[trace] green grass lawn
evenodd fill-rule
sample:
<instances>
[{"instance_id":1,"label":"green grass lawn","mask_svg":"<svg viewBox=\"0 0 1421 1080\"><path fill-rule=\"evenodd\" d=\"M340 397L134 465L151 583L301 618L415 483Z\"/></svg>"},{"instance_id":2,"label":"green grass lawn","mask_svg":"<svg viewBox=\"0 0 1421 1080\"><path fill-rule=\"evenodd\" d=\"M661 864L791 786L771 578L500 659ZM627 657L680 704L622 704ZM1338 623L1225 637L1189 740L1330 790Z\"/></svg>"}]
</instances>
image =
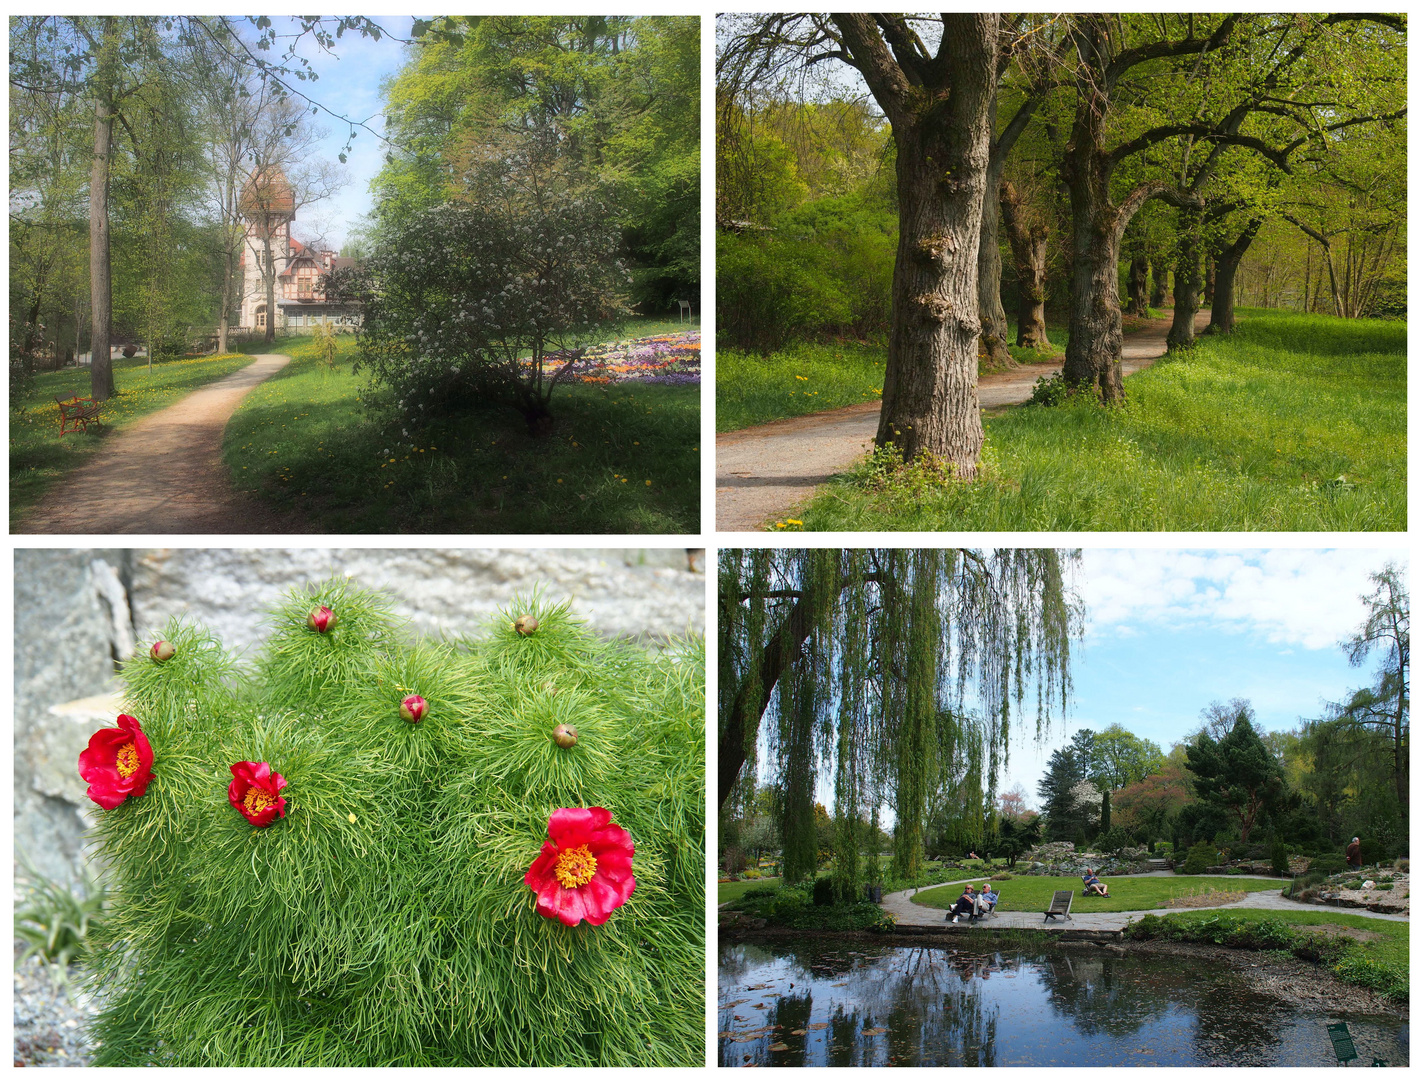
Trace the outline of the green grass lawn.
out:
<instances>
[{"instance_id":1,"label":"green grass lawn","mask_svg":"<svg viewBox=\"0 0 1421 1080\"><path fill-rule=\"evenodd\" d=\"M73 368L37 374L25 395L10 402L10 519L12 531L52 483L87 459L113 434L146 415L171 404L188 393L251 363L251 356L232 354L156 363L150 376L146 359L120 359L113 362L116 395L101 405L101 428L59 436L59 411L55 399L90 395L90 370Z\"/></svg>"},{"instance_id":2,"label":"green grass lawn","mask_svg":"<svg viewBox=\"0 0 1421 1080\"><path fill-rule=\"evenodd\" d=\"M1149 910L1172 898L1204 893L1213 890L1250 891L1280 891L1282 881L1221 876L1141 877L1109 877L1101 879L1111 894L1106 898L1083 896L1081 878L1025 876L993 884L1000 892L999 911L1045 912L1055 890L1075 890L1072 911L1089 913ZM956 884L920 892L913 897L914 903L941 909L950 909L962 893L962 885Z\"/></svg>"},{"instance_id":3,"label":"green grass lawn","mask_svg":"<svg viewBox=\"0 0 1421 1080\"><path fill-rule=\"evenodd\" d=\"M778 888L782 881L780 877L756 879L717 883L717 903L722 904L738 899L748 891L757 888Z\"/></svg>"},{"instance_id":4,"label":"green grass lawn","mask_svg":"<svg viewBox=\"0 0 1421 1080\"><path fill-rule=\"evenodd\" d=\"M766 356L729 349L716 350L716 431L733 431L779 419L830 410L881 398L887 352L886 344L848 341L828 344L799 343L786 350ZM1051 362L1061 355L1011 347L1012 354L1021 363ZM1047 328L1051 341L1059 346L1067 339L1064 329Z\"/></svg>"},{"instance_id":5,"label":"green grass lawn","mask_svg":"<svg viewBox=\"0 0 1421 1080\"><path fill-rule=\"evenodd\" d=\"M871 459L826 485L797 515L806 530L1056 531L1143 530L1232 531L1404 531L1406 527L1406 325L1249 309L1232 336L1204 339L1181 358L1167 358L1126 381L1128 404L1108 411L1090 404L1014 408L987 419L982 478L973 484L940 484L927 470L886 468Z\"/></svg>"},{"instance_id":6,"label":"green grass lawn","mask_svg":"<svg viewBox=\"0 0 1421 1080\"><path fill-rule=\"evenodd\" d=\"M293 356L293 363L253 391L230 421L224 441L224 457L238 486L282 509L298 509L314 531L449 533L671 533L699 531L700 391L698 386L576 385L559 387L551 402L557 428L548 438L531 439L521 415L509 407L493 405L443 419L405 437L363 375L352 373L354 339L344 338L335 372L316 362L308 338L279 339L274 350ZM624 337L676 331L677 322L639 321L625 328Z\"/></svg>"}]
</instances>

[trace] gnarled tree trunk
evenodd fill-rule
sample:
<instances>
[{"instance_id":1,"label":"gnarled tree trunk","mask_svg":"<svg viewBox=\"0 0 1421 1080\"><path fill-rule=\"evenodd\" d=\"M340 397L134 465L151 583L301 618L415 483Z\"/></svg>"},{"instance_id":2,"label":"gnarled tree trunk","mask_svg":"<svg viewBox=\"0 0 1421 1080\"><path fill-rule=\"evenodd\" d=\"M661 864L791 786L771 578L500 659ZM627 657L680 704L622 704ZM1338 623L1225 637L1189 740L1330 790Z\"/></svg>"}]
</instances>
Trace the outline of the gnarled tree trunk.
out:
<instances>
[{"instance_id":1,"label":"gnarled tree trunk","mask_svg":"<svg viewBox=\"0 0 1421 1080\"><path fill-rule=\"evenodd\" d=\"M1147 258L1142 255L1137 255L1131 259L1127 281L1127 313L1133 316L1144 317L1148 315L1148 309L1146 293L1148 284L1148 274L1149 266Z\"/></svg>"},{"instance_id":2,"label":"gnarled tree trunk","mask_svg":"<svg viewBox=\"0 0 1421 1080\"><path fill-rule=\"evenodd\" d=\"M1234 328L1235 278L1238 267L1262 224L1262 218L1253 218L1235 241L1219 253L1211 309L1211 319L1206 334L1230 333Z\"/></svg>"},{"instance_id":3,"label":"gnarled tree trunk","mask_svg":"<svg viewBox=\"0 0 1421 1080\"><path fill-rule=\"evenodd\" d=\"M1046 265L1049 228L1041 223L1029 224L1024 210L1023 197L1009 181L1001 185L1001 211L1013 257L1013 263L1018 285L1017 347L1047 349L1051 346L1046 333L1044 304L1046 292Z\"/></svg>"},{"instance_id":4,"label":"gnarled tree trunk","mask_svg":"<svg viewBox=\"0 0 1421 1080\"><path fill-rule=\"evenodd\" d=\"M977 391L977 343L980 330L977 269L990 139L989 109L996 76L998 15L990 14L945 14L941 49L931 75L943 83L929 91L910 82L881 36L874 15L833 15L845 44L891 124L895 144L900 233L894 272L892 324L877 445L894 447L906 460L926 451L951 463L961 478L974 478L983 437Z\"/></svg>"},{"instance_id":5,"label":"gnarled tree trunk","mask_svg":"<svg viewBox=\"0 0 1421 1080\"><path fill-rule=\"evenodd\" d=\"M1168 267L1166 258L1157 256L1151 259L1151 288L1149 298L1149 306L1157 309L1163 307L1168 288Z\"/></svg>"},{"instance_id":6,"label":"gnarled tree trunk","mask_svg":"<svg viewBox=\"0 0 1421 1080\"><path fill-rule=\"evenodd\" d=\"M1179 213L1179 228L1174 280L1174 308L1172 325L1167 337L1168 348L1172 350L1190 348L1195 342L1194 323L1199 306L1199 296L1202 283L1200 268L1200 213L1194 208L1182 208Z\"/></svg>"},{"instance_id":7,"label":"gnarled tree trunk","mask_svg":"<svg viewBox=\"0 0 1421 1080\"><path fill-rule=\"evenodd\" d=\"M980 352L989 363L1003 365L1012 363L1013 359L1007 348L1009 331L1005 312L1001 300L1001 262L998 223L997 199L1006 152L991 146L989 152L984 192L978 254L978 298L981 327ZM996 118L996 91L994 86L987 119L989 134L995 132Z\"/></svg>"}]
</instances>

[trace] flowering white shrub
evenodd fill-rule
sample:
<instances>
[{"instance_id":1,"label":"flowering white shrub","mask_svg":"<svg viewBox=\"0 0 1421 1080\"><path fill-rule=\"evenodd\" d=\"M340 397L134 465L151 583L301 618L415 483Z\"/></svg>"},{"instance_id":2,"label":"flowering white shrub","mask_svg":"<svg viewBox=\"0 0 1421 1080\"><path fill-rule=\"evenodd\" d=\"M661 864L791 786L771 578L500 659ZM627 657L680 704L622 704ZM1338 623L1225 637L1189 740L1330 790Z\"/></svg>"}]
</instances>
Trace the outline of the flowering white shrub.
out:
<instances>
[{"instance_id":1,"label":"flowering white shrub","mask_svg":"<svg viewBox=\"0 0 1421 1080\"><path fill-rule=\"evenodd\" d=\"M575 361L577 347L612 335L627 312L623 290L630 278L619 257L619 234L611 209L582 189L559 163L557 147L545 136L530 135L500 156L480 163L469 175L467 198L419 211L386 224L381 251L371 259L359 288L365 304L359 363L393 391L406 416L416 424L477 399L505 400L523 412L534 434L547 430L551 394Z\"/></svg>"}]
</instances>

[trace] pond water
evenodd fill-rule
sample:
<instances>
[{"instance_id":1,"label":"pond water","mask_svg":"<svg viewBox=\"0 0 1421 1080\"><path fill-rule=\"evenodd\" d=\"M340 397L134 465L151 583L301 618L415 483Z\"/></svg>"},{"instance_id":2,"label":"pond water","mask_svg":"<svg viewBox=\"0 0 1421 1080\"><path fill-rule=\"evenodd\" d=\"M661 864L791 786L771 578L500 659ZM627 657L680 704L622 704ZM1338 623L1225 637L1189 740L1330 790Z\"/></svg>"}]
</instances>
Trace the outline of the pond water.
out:
<instances>
[{"instance_id":1,"label":"pond water","mask_svg":"<svg viewBox=\"0 0 1421 1080\"><path fill-rule=\"evenodd\" d=\"M1409 1024L1395 1017L1311 1013L1249 988L1242 976L1223 963L1115 953L1089 945L1002 951L934 946L818 943L725 943L719 958L719 1062L720 1066L1230 1066L1329 1066L1337 1064L1325 1027L1346 1020L1362 1066L1381 1058L1389 1067L1409 1064Z\"/></svg>"}]
</instances>

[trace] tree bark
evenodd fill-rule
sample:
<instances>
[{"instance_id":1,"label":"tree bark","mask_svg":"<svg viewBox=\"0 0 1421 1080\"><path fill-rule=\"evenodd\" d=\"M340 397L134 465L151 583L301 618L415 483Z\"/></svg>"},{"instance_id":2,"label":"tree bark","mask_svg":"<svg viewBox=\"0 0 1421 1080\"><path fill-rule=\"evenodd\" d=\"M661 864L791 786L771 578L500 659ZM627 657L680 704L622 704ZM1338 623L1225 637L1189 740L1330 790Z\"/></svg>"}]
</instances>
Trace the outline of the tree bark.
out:
<instances>
[{"instance_id":1,"label":"tree bark","mask_svg":"<svg viewBox=\"0 0 1421 1080\"><path fill-rule=\"evenodd\" d=\"M263 342L270 344L275 341L275 286L277 274L274 261L270 231L270 222L268 218L263 235L263 245L266 262L264 274L266 309L266 322Z\"/></svg>"},{"instance_id":2,"label":"tree bark","mask_svg":"<svg viewBox=\"0 0 1421 1080\"><path fill-rule=\"evenodd\" d=\"M1012 364L1013 359L1007 347L1009 331L1005 312L1001 300L1001 263L997 199L1006 152L993 141L989 148L978 252L978 293L981 336L980 352L989 363L1000 365ZM995 83L991 95L987 121L989 133L995 134L997 111L997 97Z\"/></svg>"},{"instance_id":3,"label":"tree bark","mask_svg":"<svg viewBox=\"0 0 1421 1080\"><path fill-rule=\"evenodd\" d=\"M912 63L915 86L884 42L874 15L833 15L846 48L891 124L895 144L900 233L894 272L892 322L877 445L894 447L906 461L925 451L950 463L959 478L974 479L983 436L976 385L979 321L977 264L990 141L989 108L997 73L997 14L944 14L940 53L931 65Z\"/></svg>"},{"instance_id":4,"label":"tree bark","mask_svg":"<svg viewBox=\"0 0 1421 1080\"><path fill-rule=\"evenodd\" d=\"M1216 283L1216 255L1206 251L1204 257L1204 275L1202 303L1206 305L1212 305Z\"/></svg>"},{"instance_id":5,"label":"tree bark","mask_svg":"<svg viewBox=\"0 0 1421 1080\"><path fill-rule=\"evenodd\" d=\"M1149 299L1149 306L1157 309L1163 307L1168 287L1168 270L1167 261L1162 257L1153 257L1151 261L1151 269L1152 281Z\"/></svg>"},{"instance_id":6,"label":"tree bark","mask_svg":"<svg viewBox=\"0 0 1421 1080\"><path fill-rule=\"evenodd\" d=\"M1172 324L1167 337L1168 349L1173 350L1190 348L1195 342L1194 321L1198 310L1202 276L1200 270L1200 213L1192 208L1184 208L1179 211L1178 243L1174 279L1174 307Z\"/></svg>"},{"instance_id":7,"label":"tree bark","mask_svg":"<svg viewBox=\"0 0 1421 1080\"><path fill-rule=\"evenodd\" d=\"M1017 346L1041 350L1051 348L1045 326L1046 265L1049 228L1041 223L1027 224L1023 197L1009 181L1001 185L1001 209L1003 223L1006 227L1018 286Z\"/></svg>"},{"instance_id":8,"label":"tree bark","mask_svg":"<svg viewBox=\"0 0 1421 1080\"><path fill-rule=\"evenodd\" d=\"M115 109L114 85L118 28L116 16L104 16L104 33L94 80L95 106L94 150L90 186L91 368L91 396L97 401L107 401L115 391L111 361L112 297L108 200Z\"/></svg>"},{"instance_id":9,"label":"tree bark","mask_svg":"<svg viewBox=\"0 0 1421 1080\"><path fill-rule=\"evenodd\" d=\"M1262 218L1253 218L1241 235L1218 255L1210 323L1205 332L1211 334L1231 333L1234 328L1235 280L1236 272L1247 250L1262 225Z\"/></svg>"},{"instance_id":10,"label":"tree bark","mask_svg":"<svg viewBox=\"0 0 1421 1080\"><path fill-rule=\"evenodd\" d=\"M1131 259L1127 283L1127 313L1133 316L1146 317L1148 313L1147 295L1149 263L1145 256L1137 255Z\"/></svg>"}]
</instances>

